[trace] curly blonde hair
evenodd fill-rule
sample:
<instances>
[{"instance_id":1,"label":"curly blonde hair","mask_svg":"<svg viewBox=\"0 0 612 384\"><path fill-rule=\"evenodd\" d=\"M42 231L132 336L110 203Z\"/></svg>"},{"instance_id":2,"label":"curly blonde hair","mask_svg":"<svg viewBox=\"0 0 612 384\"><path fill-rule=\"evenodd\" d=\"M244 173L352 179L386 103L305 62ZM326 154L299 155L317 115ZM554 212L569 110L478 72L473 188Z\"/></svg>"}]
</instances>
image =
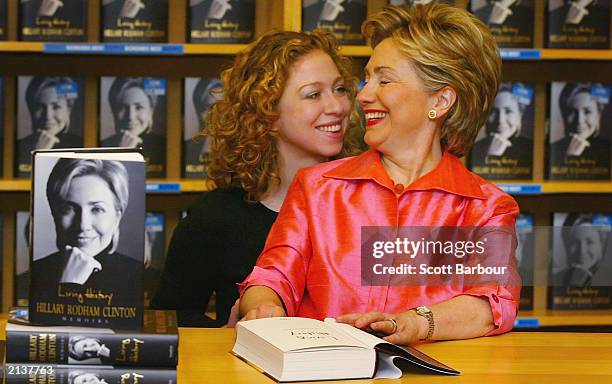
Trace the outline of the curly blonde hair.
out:
<instances>
[{"instance_id":1,"label":"curly blonde hair","mask_svg":"<svg viewBox=\"0 0 612 384\"><path fill-rule=\"evenodd\" d=\"M237 55L232 67L222 72L221 76L223 83L223 98L214 104L207 115L203 134L209 138L211 145L209 160L208 175L219 188L239 187L246 191L248 201L259 201L271 185L280 183L276 134L272 130L272 125L279 117L277 106L289 77L292 65L301 57L315 50L321 50L330 56L343 79L347 93L353 105L357 90L357 79L351 74L351 60L340 55L338 46L332 35L321 32L306 33L298 32L270 32L261 36L244 51ZM355 154L360 148L358 129L358 115L353 107L349 125L345 137L343 150L339 156Z\"/></svg>"},{"instance_id":2,"label":"curly blonde hair","mask_svg":"<svg viewBox=\"0 0 612 384\"><path fill-rule=\"evenodd\" d=\"M456 102L448 113L441 127L441 141L448 151L457 156L462 156L470 150L479 130L484 124L495 99L501 79L501 61L495 39L485 24L465 10L442 3L431 3L426 5L402 6L389 6L370 16L362 25L362 32L370 41L373 48L387 38L392 39L396 46L413 64L417 74L429 92L434 93L446 86L453 88L457 96Z\"/></svg>"}]
</instances>

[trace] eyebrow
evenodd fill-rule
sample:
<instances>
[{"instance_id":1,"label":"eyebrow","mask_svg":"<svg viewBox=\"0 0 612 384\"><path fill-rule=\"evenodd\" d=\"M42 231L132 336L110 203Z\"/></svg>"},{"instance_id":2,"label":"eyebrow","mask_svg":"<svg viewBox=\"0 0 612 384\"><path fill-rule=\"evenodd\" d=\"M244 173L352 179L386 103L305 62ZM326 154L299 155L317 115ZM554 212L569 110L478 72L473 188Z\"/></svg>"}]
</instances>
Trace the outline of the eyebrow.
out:
<instances>
[{"instance_id":1,"label":"eyebrow","mask_svg":"<svg viewBox=\"0 0 612 384\"><path fill-rule=\"evenodd\" d=\"M394 73L396 72L394 68L387 66L378 66L374 68L372 72L375 73L379 73L384 70L388 70ZM365 67L364 70L366 74L369 73L368 67Z\"/></svg>"},{"instance_id":2,"label":"eyebrow","mask_svg":"<svg viewBox=\"0 0 612 384\"><path fill-rule=\"evenodd\" d=\"M304 88L310 86L321 86L323 83L319 81L315 81L317 82L308 83L303 85L298 88L298 91L300 91ZM338 82L339 81L343 80L343 76L339 76L335 78L333 82L334 84Z\"/></svg>"}]
</instances>

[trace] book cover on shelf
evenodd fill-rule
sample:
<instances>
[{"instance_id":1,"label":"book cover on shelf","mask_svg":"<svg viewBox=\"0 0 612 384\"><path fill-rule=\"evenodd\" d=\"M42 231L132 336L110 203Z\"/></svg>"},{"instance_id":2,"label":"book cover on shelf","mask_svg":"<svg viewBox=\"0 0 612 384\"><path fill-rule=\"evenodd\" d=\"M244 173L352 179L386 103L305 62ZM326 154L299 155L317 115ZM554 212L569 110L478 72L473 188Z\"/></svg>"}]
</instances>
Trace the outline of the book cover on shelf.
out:
<instances>
[{"instance_id":1,"label":"book cover on shelf","mask_svg":"<svg viewBox=\"0 0 612 384\"><path fill-rule=\"evenodd\" d=\"M29 294L29 256L30 252L29 248L30 234L30 213L27 211L16 211L16 217L15 240L15 269L14 292L14 304L20 306L27 306Z\"/></svg>"},{"instance_id":2,"label":"book cover on shelf","mask_svg":"<svg viewBox=\"0 0 612 384\"><path fill-rule=\"evenodd\" d=\"M610 12L611 0L586 1L562 0L549 0L547 9L548 13L548 33L546 38L547 48L593 49L610 49L610 24L611 16Z\"/></svg>"},{"instance_id":3,"label":"book cover on shelf","mask_svg":"<svg viewBox=\"0 0 612 384\"><path fill-rule=\"evenodd\" d=\"M517 262L522 284L519 308L521 310L529 310L533 309L534 265L535 240L534 225L534 218L533 214L527 213L521 213L518 217L516 223L517 245L515 255L516 253Z\"/></svg>"},{"instance_id":4,"label":"book cover on shelf","mask_svg":"<svg viewBox=\"0 0 612 384\"><path fill-rule=\"evenodd\" d=\"M532 179L533 171L533 142L534 120L534 101L535 89L533 84L517 83L502 83L486 122L479 132L470 154L469 161L470 169L484 178L495 180Z\"/></svg>"},{"instance_id":5,"label":"book cover on shelf","mask_svg":"<svg viewBox=\"0 0 612 384\"><path fill-rule=\"evenodd\" d=\"M87 40L87 32L88 0L64 0L60 1L44 0L20 0L19 5L19 32L20 40L27 41L54 41L75 42Z\"/></svg>"},{"instance_id":6,"label":"book cover on shelf","mask_svg":"<svg viewBox=\"0 0 612 384\"><path fill-rule=\"evenodd\" d=\"M9 312L6 330L6 363L97 365L152 367L175 367L178 363L178 333L176 311L146 310L144 316L144 326L141 332L120 332L105 328L97 328L66 326L57 326L49 327L33 326L28 323L28 310L24 308L14 308Z\"/></svg>"},{"instance_id":7,"label":"book cover on shelf","mask_svg":"<svg viewBox=\"0 0 612 384\"><path fill-rule=\"evenodd\" d=\"M435 2L440 3L442 3L454 5L454 0L389 0L388 3L390 5L400 6L405 5L411 6L417 4L427 4Z\"/></svg>"},{"instance_id":8,"label":"book cover on shelf","mask_svg":"<svg viewBox=\"0 0 612 384\"><path fill-rule=\"evenodd\" d=\"M0 260L4 260L4 215L1 211L0 214ZM3 276L2 271L3 273L4 264L3 262L1 266L0 264L0 307L2 304L3 295L2 288L2 280L1 276Z\"/></svg>"},{"instance_id":9,"label":"book cover on shelf","mask_svg":"<svg viewBox=\"0 0 612 384\"><path fill-rule=\"evenodd\" d=\"M15 176L21 178L31 177L31 151L38 149L76 148L83 147L84 108L84 79L65 76L19 76L17 80L17 114L15 156Z\"/></svg>"},{"instance_id":10,"label":"book cover on shelf","mask_svg":"<svg viewBox=\"0 0 612 384\"><path fill-rule=\"evenodd\" d=\"M611 105L612 85L597 83L578 83L552 82L550 89L550 126L548 138L548 178L555 179L610 180L611 154L612 109Z\"/></svg>"},{"instance_id":11,"label":"book cover on shelf","mask_svg":"<svg viewBox=\"0 0 612 384\"><path fill-rule=\"evenodd\" d=\"M5 40L7 40L7 21L8 7L7 0L0 0L0 41Z\"/></svg>"},{"instance_id":12,"label":"book cover on shelf","mask_svg":"<svg viewBox=\"0 0 612 384\"><path fill-rule=\"evenodd\" d=\"M137 330L142 328L145 197L145 164L142 154L136 150L127 148L35 151L34 156L31 202L32 224L30 267L29 319L35 325L75 325L105 328Z\"/></svg>"},{"instance_id":13,"label":"book cover on shelf","mask_svg":"<svg viewBox=\"0 0 612 384\"><path fill-rule=\"evenodd\" d=\"M205 119L209 109L214 103L222 97L221 91L223 86L221 80L217 78L201 78L189 77L184 80L184 104L183 157L183 177L188 178L201 178L206 176L207 159L209 150L209 145L207 145L207 139L200 134L204 128Z\"/></svg>"},{"instance_id":14,"label":"book cover on shelf","mask_svg":"<svg viewBox=\"0 0 612 384\"><path fill-rule=\"evenodd\" d=\"M361 25L367 15L367 0L353 0L349 2L322 0L302 0L302 31L312 31L317 29L321 29L333 34L341 45L363 45L365 42L361 33Z\"/></svg>"},{"instance_id":15,"label":"book cover on shelf","mask_svg":"<svg viewBox=\"0 0 612 384\"><path fill-rule=\"evenodd\" d=\"M253 39L255 27L255 0L190 0L188 13L189 15L189 29L188 34L190 43L211 43L230 44L247 43Z\"/></svg>"},{"instance_id":16,"label":"book cover on shelf","mask_svg":"<svg viewBox=\"0 0 612 384\"><path fill-rule=\"evenodd\" d=\"M165 264L165 257L164 238L165 222L163 213L157 213L147 212L145 220L145 237L144 260L144 301L145 307L148 307L151 299L155 294L159 285L159 281Z\"/></svg>"},{"instance_id":17,"label":"book cover on shelf","mask_svg":"<svg viewBox=\"0 0 612 384\"><path fill-rule=\"evenodd\" d=\"M0 178L3 174L4 160L4 110L5 106L4 97L4 78L0 75Z\"/></svg>"},{"instance_id":18,"label":"book cover on shelf","mask_svg":"<svg viewBox=\"0 0 612 384\"><path fill-rule=\"evenodd\" d=\"M166 176L166 109L166 80L162 78L132 77L100 77L100 105L99 138L101 147L129 147L134 148L141 147L147 163L147 178L162 178Z\"/></svg>"},{"instance_id":19,"label":"book cover on shelf","mask_svg":"<svg viewBox=\"0 0 612 384\"><path fill-rule=\"evenodd\" d=\"M534 44L534 0L508 1L484 0L471 0L470 5L470 11L489 27L500 48L532 48Z\"/></svg>"},{"instance_id":20,"label":"book cover on shelf","mask_svg":"<svg viewBox=\"0 0 612 384\"><path fill-rule=\"evenodd\" d=\"M552 252L549 277L549 308L554 309L607 309L612 308L612 213L553 213Z\"/></svg>"},{"instance_id":21,"label":"book cover on shelf","mask_svg":"<svg viewBox=\"0 0 612 384\"><path fill-rule=\"evenodd\" d=\"M333 319L319 320L295 317L275 317L239 322L236 327L237 337L232 352L258 368L268 375L279 381L301 381L370 378L400 378L403 371L395 364L401 361L429 370L429 373L456 375L461 373L411 347L401 347L390 343L347 324L336 323Z\"/></svg>"},{"instance_id":22,"label":"book cover on shelf","mask_svg":"<svg viewBox=\"0 0 612 384\"><path fill-rule=\"evenodd\" d=\"M101 5L102 8L101 12L102 42L146 43L163 43L167 41L168 10L168 0L102 0Z\"/></svg>"}]
</instances>

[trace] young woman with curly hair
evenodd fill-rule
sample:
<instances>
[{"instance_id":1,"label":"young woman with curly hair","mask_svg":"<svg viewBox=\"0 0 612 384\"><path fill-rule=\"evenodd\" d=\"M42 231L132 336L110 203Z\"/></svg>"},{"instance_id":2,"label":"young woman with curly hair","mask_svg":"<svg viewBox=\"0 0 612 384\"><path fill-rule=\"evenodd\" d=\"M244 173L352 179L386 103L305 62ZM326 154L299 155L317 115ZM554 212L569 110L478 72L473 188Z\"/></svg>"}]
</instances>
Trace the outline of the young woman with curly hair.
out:
<instances>
[{"instance_id":1,"label":"young woman with curly hair","mask_svg":"<svg viewBox=\"0 0 612 384\"><path fill-rule=\"evenodd\" d=\"M153 301L154 307L178 309L180 326L220 326L227 323L232 306L238 297L236 285L248 275L262 250L269 230L276 218L294 175L298 169L316 164L338 156L357 152L359 137L354 101L357 90L356 81L350 71L350 62L339 54L337 45L332 36L322 33L272 32L262 36L236 57L234 65L220 75L224 84L222 99L212 106L206 118L205 134L211 145L208 174L218 188L206 194L203 199L191 207L186 218L181 221L173 233L159 290ZM212 292L216 292L216 320L204 316Z\"/></svg>"}]
</instances>

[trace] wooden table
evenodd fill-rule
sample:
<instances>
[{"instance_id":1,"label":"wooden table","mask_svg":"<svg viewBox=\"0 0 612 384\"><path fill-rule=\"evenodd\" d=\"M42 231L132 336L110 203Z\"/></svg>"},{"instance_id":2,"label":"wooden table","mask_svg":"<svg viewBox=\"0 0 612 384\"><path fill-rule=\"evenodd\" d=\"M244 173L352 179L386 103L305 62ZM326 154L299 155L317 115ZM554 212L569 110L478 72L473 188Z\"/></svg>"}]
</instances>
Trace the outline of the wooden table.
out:
<instances>
[{"instance_id":1,"label":"wooden table","mask_svg":"<svg viewBox=\"0 0 612 384\"><path fill-rule=\"evenodd\" d=\"M499 336L460 341L438 342L419 346L419 349L446 364L463 372L458 377L406 373L401 380L370 380L342 381L339 383L370 382L379 384L388 383L434 384L439 383L451 384L458 383L548 383L561 384L598 383L612 383L612 334L566 333L528 333L514 332ZM230 353L236 335L232 329L180 329L180 338L178 383L182 384L217 383L221 384L242 383L275 383L270 379Z\"/></svg>"}]
</instances>

